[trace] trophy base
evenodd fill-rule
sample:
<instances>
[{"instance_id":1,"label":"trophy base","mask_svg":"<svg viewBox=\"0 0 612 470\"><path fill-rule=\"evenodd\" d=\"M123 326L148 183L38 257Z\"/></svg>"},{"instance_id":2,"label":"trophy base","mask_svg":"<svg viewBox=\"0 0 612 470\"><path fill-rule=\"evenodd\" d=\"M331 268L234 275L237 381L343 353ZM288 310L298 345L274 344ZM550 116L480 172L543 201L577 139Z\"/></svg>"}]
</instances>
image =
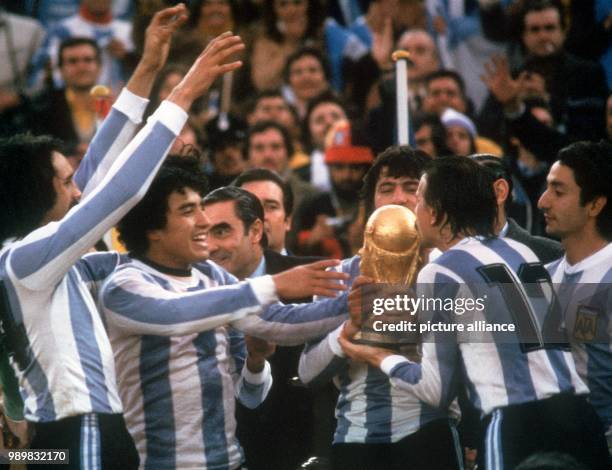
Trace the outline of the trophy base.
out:
<instances>
[{"instance_id":1,"label":"trophy base","mask_svg":"<svg viewBox=\"0 0 612 470\"><path fill-rule=\"evenodd\" d=\"M371 333L364 334L362 331L356 333L352 340L353 343L388 349L405 356L411 361L420 363L421 359L421 346L420 344L405 338L391 338L387 335Z\"/></svg>"}]
</instances>

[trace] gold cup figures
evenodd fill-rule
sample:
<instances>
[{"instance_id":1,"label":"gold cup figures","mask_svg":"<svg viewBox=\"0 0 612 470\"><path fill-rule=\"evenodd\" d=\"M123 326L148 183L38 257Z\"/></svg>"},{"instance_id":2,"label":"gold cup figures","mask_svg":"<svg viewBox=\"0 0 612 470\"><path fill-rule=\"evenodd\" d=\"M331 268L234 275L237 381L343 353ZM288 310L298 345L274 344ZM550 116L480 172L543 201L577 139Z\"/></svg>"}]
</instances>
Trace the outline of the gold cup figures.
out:
<instances>
[{"instance_id":1,"label":"gold cup figures","mask_svg":"<svg viewBox=\"0 0 612 470\"><path fill-rule=\"evenodd\" d=\"M360 269L362 274L371 278L378 284L386 284L375 289L378 299L392 299L397 296L414 295L412 288L419 268L420 237L416 227L416 215L410 210L400 205L386 205L373 212L366 224L363 246L359 252L361 256ZM418 339L418 326L415 312L394 308L385 308L383 312L373 310L365 313L360 330L354 338L354 342L389 348L398 349L411 355L416 354Z\"/></svg>"}]
</instances>

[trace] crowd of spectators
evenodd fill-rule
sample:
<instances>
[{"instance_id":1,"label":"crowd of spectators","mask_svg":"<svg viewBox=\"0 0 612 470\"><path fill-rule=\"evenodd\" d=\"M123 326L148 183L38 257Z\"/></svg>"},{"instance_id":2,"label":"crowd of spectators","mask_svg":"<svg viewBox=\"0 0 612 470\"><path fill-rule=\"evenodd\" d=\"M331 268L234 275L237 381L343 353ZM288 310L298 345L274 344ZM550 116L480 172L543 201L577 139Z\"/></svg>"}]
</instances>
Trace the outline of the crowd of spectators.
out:
<instances>
[{"instance_id":1,"label":"crowd of spectators","mask_svg":"<svg viewBox=\"0 0 612 470\"><path fill-rule=\"evenodd\" d=\"M295 225L302 234L291 237L290 249L299 253L330 255L318 241L331 235L343 248L333 253L349 256L360 240L348 243L350 225L359 219L357 207L339 207L337 167L351 162L326 159L326 136L337 121L349 121L351 131L375 155L396 142L395 79L391 51L402 48L410 53L408 76L411 143L435 158L452 154L465 155L476 152L498 155L509 169L514 180L515 217L530 232L543 235L543 223L535 207L550 163L562 147L576 141L612 138L611 59L612 6L605 0L387 0L339 2L334 0L195 0L185 2L191 16L173 42L170 61L155 84L149 109L153 110L183 76L203 45L226 29L241 34L246 46L241 70L223 77L192 107L190 118L171 153L197 154L214 187L224 186L248 167L260 166L274 170L290 182L296 198ZM4 65L0 85L1 136L21 132L48 133L63 140L67 157L77 166L102 116L89 92L95 84L107 85L114 97L137 62L144 40L144 28L157 10L175 1L50 0L46 1L7 3L1 14L0 52ZM321 212L320 198L331 201L324 215L313 218L313 204Z\"/></svg>"}]
</instances>

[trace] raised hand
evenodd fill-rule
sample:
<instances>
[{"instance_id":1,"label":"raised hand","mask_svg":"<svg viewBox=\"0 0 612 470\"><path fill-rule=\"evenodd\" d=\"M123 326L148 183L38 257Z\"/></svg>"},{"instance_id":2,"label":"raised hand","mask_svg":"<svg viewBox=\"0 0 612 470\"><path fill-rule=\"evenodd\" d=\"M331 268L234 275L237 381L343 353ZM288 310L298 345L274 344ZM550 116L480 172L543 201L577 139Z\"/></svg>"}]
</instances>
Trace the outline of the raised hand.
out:
<instances>
[{"instance_id":1,"label":"raised hand","mask_svg":"<svg viewBox=\"0 0 612 470\"><path fill-rule=\"evenodd\" d=\"M243 63L238 60L232 60L234 55L244 49L244 45L240 37L226 31L211 41L196 60L184 78L173 90L167 99L188 111L194 100L205 93L216 79L225 73L238 69Z\"/></svg>"},{"instance_id":2,"label":"raised hand","mask_svg":"<svg viewBox=\"0 0 612 470\"><path fill-rule=\"evenodd\" d=\"M132 76L126 86L128 90L137 95L143 97L148 97L158 72L162 69L166 62L171 41L172 36L187 19L187 11L183 3L171 8L167 8L156 13L147 28L145 36L145 41L143 54Z\"/></svg>"},{"instance_id":3,"label":"raised hand","mask_svg":"<svg viewBox=\"0 0 612 470\"><path fill-rule=\"evenodd\" d=\"M181 3L173 7L164 9L155 14L145 32L145 39L142 62L158 71L162 69L166 62L168 55L173 34L184 24L188 17L187 7Z\"/></svg>"},{"instance_id":4,"label":"raised hand","mask_svg":"<svg viewBox=\"0 0 612 470\"><path fill-rule=\"evenodd\" d=\"M494 55L489 62L484 64L485 73L480 77L490 91L503 106L514 102L519 98L520 87L518 82L512 78L507 59L499 55Z\"/></svg>"},{"instance_id":5,"label":"raised hand","mask_svg":"<svg viewBox=\"0 0 612 470\"><path fill-rule=\"evenodd\" d=\"M312 296L318 296L335 297L339 291L346 290L346 286L339 281L347 281L350 275L334 271L327 271L325 269L338 265L340 261L334 260L324 260L313 263L296 267L273 276L272 277L276 285L278 296L289 299L297 299Z\"/></svg>"}]
</instances>

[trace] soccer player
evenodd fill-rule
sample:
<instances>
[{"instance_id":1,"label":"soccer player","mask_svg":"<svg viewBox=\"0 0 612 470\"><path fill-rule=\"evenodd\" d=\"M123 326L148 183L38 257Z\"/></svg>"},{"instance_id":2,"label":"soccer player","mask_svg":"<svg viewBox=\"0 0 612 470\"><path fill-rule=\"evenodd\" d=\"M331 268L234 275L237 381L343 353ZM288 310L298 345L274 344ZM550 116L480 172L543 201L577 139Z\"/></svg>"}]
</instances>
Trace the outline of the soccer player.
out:
<instances>
[{"instance_id":1,"label":"soccer player","mask_svg":"<svg viewBox=\"0 0 612 470\"><path fill-rule=\"evenodd\" d=\"M321 270L337 263L329 260L295 268L272 276L266 275L237 283L235 278L214 263L207 260L209 253L207 240L210 224L204 209L205 177L196 163L180 157L168 161L161 169L146 196L118 225L120 237L130 253L131 261L122 265L105 283L101 295L109 337L114 351L119 389L125 410L126 422L145 468L181 469L186 468L235 469L241 466L241 451L235 436L234 395L246 406L253 407L260 403L269 387L269 366L265 366L260 352L254 367L243 367L245 360L244 338L238 330L282 344L298 344L326 333L343 321L347 310L346 295L322 301L323 307L311 304L289 305L275 304L262 311L280 298L296 298L316 294L328 295L341 287L335 281L346 279L345 275ZM268 352L266 343L255 346Z\"/></svg>"},{"instance_id":2,"label":"soccer player","mask_svg":"<svg viewBox=\"0 0 612 470\"><path fill-rule=\"evenodd\" d=\"M612 349L611 344L612 324L611 320L612 308L612 185L609 178L612 173L612 146L608 143L589 143L584 142L571 145L560 152L558 161L552 166L547 179L547 188L539 200L539 206L544 212L547 233L560 239L566 251L566 256L546 266L554 283L560 285L559 293L562 304L566 306L565 316L566 326L578 372L591 391L590 399L605 427L609 449L612 454Z\"/></svg>"},{"instance_id":3,"label":"soccer player","mask_svg":"<svg viewBox=\"0 0 612 470\"><path fill-rule=\"evenodd\" d=\"M487 426L484 449L487 470L513 468L532 453L542 450L567 452L591 468L608 469L608 458L601 424L586 397L588 389L578 375L570 352L556 345L541 342L536 307L551 289L546 271L530 248L513 240L495 237L496 201L489 174L475 162L466 158L450 157L434 161L422 177L417 192L416 216L423 245L437 247L444 253L420 271L417 282L424 298L461 301L484 290L488 295L484 309L473 317L494 325L515 315L515 322L531 332L483 335L478 342L459 342L460 333L423 335L422 363L415 363L388 350L353 344L346 335L339 338L347 356L379 368L390 377L393 385L411 392L432 406L442 407L455 397L459 385L466 387L471 401L481 412ZM465 324L454 311L436 307L432 311L434 322L446 328ZM351 324L344 331L357 327L360 320L360 297L363 289L356 289L350 298ZM524 282L527 278L533 282L528 289ZM506 285L511 295L504 297Z\"/></svg>"},{"instance_id":4,"label":"soccer player","mask_svg":"<svg viewBox=\"0 0 612 470\"><path fill-rule=\"evenodd\" d=\"M90 288L120 261L114 253L81 258L142 196L187 118L187 111L194 100L207 90L216 77L240 66L240 62L229 62L228 58L244 47L239 37L227 33L214 41L198 58L190 71L134 139L129 139L139 123L146 104L140 96L148 96L156 73L167 57L171 35L186 19L184 4L158 12L147 32L147 46L135 73L92 143L87 157L74 176L66 159L49 138L25 135L3 140L0 146L0 200L3 207L0 240L12 239L0 253L0 277L10 308L3 312L2 325L24 398L26 419L34 424L36 435L32 443L33 448L69 449L71 468L136 468L138 460L133 443L126 431L116 384L111 348ZM83 190L82 202L70 209Z\"/></svg>"},{"instance_id":5,"label":"soccer player","mask_svg":"<svg viewBox=\"0 0 612 470\"><path fill-rule=\"evenodd\" d=\"M338 341L343 325L319 341L307 345L301 358L299 372L303 382L314 385L333 379L340 391L336 413L338 422L332 448L332 463L334 470L344 469L359 470L422 468L445 470L461 467L462 458L454 422L458 416L458 409L455 404L450 412L448 406L432 407L420 401L415 394L392 387L388 376L377 368L350 359L343 352ZM364 184L364 198L367 207L372 210L390 204L398 204L414 210L416 203L416 191L419 179L430 159L424 152L406 147L390 147L380 154L366 176ZM350 274L349 286L359 274L360 255L343 261L339 269Z\"/></svg>"}]
</instances>

